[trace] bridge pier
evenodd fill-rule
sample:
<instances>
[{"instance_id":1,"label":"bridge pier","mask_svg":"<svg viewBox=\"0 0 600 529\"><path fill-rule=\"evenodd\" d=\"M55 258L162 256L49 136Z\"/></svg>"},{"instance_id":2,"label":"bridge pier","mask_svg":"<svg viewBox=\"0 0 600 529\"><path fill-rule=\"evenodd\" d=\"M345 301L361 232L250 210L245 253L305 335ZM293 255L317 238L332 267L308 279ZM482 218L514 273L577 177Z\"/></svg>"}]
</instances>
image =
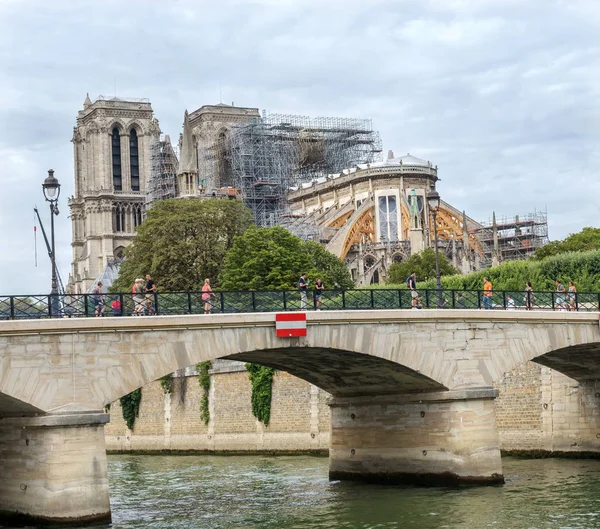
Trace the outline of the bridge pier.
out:
<instances>
[{"instance_id":1,"label":"bridge pier","mask_svg":"<svg viewBox=\"0 0 600 529\"><path fill-rule=\"evenodd\" d=\"M331 435L329 473L331 479L345 479L387 483L404 483L442 485L467 484L495 484L504 483L493 399L497 396L497 390L485 389L364 397L338 397L331 400Z\"/></svg>"},{"instance_id":2,"label":"bridge pier","mask_svg":"<svg viewBox=\"0 0 600 529\"><path fill-rule=\"evenodd\" d=\"M48 415L36 417L0 417L0 525L5 520L21 519L32 522L52 522L111 521L110 511L106 456L104 438L104 424L108 422L108 415L101 413L79 413L60 415Z\"/></svg>"}]
</instances>

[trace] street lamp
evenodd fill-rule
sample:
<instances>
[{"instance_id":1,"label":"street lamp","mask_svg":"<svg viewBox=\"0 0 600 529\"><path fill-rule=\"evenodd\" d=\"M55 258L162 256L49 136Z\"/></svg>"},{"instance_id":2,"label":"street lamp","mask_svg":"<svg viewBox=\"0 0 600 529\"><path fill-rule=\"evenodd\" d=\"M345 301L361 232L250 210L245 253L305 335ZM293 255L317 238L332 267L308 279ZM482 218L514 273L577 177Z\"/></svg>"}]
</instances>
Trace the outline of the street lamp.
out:
<instances>
[{"instance_id":1,"label":"street lamp","mask_svg":"<svg viewBox=\"0 0 600 529\"><path fill-rule=\"evenodd\" d=\"M57 178L54 177L54 172L51 168L48 172L48 176L42 185L45 200L50 203L51 221L51 250L52 254L51 258L52 266L51 303L50 311L53 316L54 315L56 306L58 291L58 287L56 267L55 250L54 216L59 214L57 203L60 195L60 184Z\"/></svg>"},{"instance_id":2,"label":"street lamp","mask_svg":"<svg viewBox=\"0 0 600 529\"><path fill-rule=\"evenodd\" d=\"M438 246L437 223L437 215L440 204L440 194L433 188L427 193L426 198L433 217L434 231L435 257L436 275L437 303L437 308L443 308L442 297L442 291L439 267L439 253Z\"/></svg>"}]
</instances>

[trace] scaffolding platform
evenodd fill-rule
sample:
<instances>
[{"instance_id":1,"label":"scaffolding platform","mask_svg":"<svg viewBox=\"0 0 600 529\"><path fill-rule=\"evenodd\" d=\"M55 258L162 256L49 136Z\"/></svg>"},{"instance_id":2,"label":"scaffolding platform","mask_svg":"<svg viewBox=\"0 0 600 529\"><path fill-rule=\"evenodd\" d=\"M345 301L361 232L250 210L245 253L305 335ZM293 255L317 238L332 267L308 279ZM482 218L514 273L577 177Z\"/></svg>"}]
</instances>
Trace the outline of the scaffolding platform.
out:
<instances>
[{"instance_id":1,"label":"scaffolding platform","mask_svg":"<svg viewBox=\"0 0 600 529\"><path fill-rule=\"evenodd\" d=\"M379 133L373 130L370 120L349 118L321 117L312 118L308 116L279 114L267 114L263 112L262 118L234 127L227 141L230 154L231 172L234 182L230 184L240 189L243 200L252 212L255 221L260 227L279 225L281 216L288 212L286 194L290 188L360 164L380 161L382 150Z\"/></svg>"},{"instance_id":2,"label":"scaffolding platform","mask_svg":"<svg viewBox=\"0 0 600 529\"><path fill-rule=\"evenodd\" d=\"M489 264L493 259L495 251L494 244L497 243L497 257L499 262L509 260L523 260L531 257L535 251L548 243L547 211L536 211L525 215L517 215L513 217L502 217L479 223L483 226L473 231L478 238L483 252L484 264Z\"/></svg>"}]
</instances>

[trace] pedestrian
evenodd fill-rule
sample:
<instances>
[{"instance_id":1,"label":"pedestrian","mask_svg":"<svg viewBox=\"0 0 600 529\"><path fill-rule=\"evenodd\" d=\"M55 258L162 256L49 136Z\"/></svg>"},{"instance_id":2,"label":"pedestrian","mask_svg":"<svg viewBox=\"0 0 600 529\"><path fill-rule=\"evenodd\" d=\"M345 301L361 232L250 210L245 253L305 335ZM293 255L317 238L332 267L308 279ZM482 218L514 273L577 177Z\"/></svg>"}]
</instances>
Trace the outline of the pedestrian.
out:
<instances>
[{"instance_id":1,"label":"pedestrian","mask_svg":"<svg viewBox=\"0 0 600 529\"><path fill-rule=\"evenodd\" d=\"M532 285L530 281L526 281L525 296L525 300L524 298L526 310L532 310L533 308L533 300L534 302L533 290Z\"/></svg>"},{"instance_id":2,"label":"pedestrian","mask_svg":"<svg viewBox=\"0 0 600 529\"><path fill-rule=\"evenodd\" d=\"M112 313L113 316L121 316L121 303L118 297L112 301L111 305Z\"/></svg>"},{"instance_id":3,"label":"pedestrian","mask_svg":"<svg viewBox=\"0 0 600 529\"><path fill-rule=\"evenodd\" d=\"M323 281L319 278L317 278L315 283L314 292L314 305L316 310L320 311L322 302L322 294L325 287Z\"/></svg>"},{"instance_id":4,"label":"pedestrian","mask_svg":"<svg viewBox=\"0 0 600 529\"><path fill-rule=\"evenodd\" d=\"M146 297L146 307L149 314L153 314L155 312L154 301L155 294L157 290L156 284L152 278L150 274L146 274L146 282L145 289Z\"/></svg>"},{"instance_id":5,"label":"pedestrian","mask_svg":"<svg viewBox=\"0 0 600 529\"><path fill-rule=\"evenodd\" d=\"M407 285L411 292L411 301L412 307L416 307L419 303L419 295L417 290L416 277L416 272L413 271L408 277L406 281Z\"/></svg>"},{"instance_id":6,"label":"pedestrian","mask_svg":"<svg viewBox=\"0 0 600 529\"><path fill-rule=\"evenodd\" d=\"M493 286L488 277L484 277L484 282L483 303L484 309L489 310L493 309Z\"/></svg>"},{"instance_id":7,"label":"pedestrian","mask_svg":"<svg viewBox=\"0 0 600 529\"><path fill-rule=\"evenodd\" d=\"M515 302L513 298L509 295L508 297L507 295L507 304L506 309L509 310L515 310Z\"/></svg>"},{"instance_id":8,"label":"pedestrian","mask_svg":"<svg viewBox=\"0 0 600 529\"><path fill-rule=\"evenodd\" d=\"M141 278L137 278L132 288L133 297L134 305L134 316L140 316L144 315L145 309L144 280Z\"/></svg>"},{"instance_id":9,"label":"pedestrian","mask_svg":"<svg viewBox=\"0 0 600 529\"><path fill-rule=\"evenodd\" d=\"M94 306L94 312L96 317L102 317L104 313L105 308L102 290L102 284L100 280L95 287L92 292L92 303Z\"/></svg>"},{"instance_id":10,"label":"pedestrian","mask_svg":"<svg viewBox=\"0 0 600 529\"><path fill-rule=\"evenodd\" d=\"M466 300L462 292L459 292L457 296L456 303L457 308L461 309L465 309L466 307Z\"/></svg>"},{"instance_id":11,"label":"pedestrian","mask_svg":"<svg viewBox=\"0 0 600 529\"><path fill-rule=\"evenodd\" d=\"M211 299L215 298L215 295L212 290L210 285L210 281L207 277L202 288L202 300L204 304L204 314L210 314L212 307Z\"/></svg>"},{"instance_id":12,"label":"pedestrian","mask_svg":"<svg viewBox=\"0 0 600 529\"><path fill-rule=\"evenodd\" d=\"M565 298L565 294L566 290L563 284L558 279L555 281L556 287L556 303L555 310L566 311Z\"/></svg>"},{"instance_id":13,"label":"pedestrian","mask_svg":"<svg viewBox=\"0 0 600 529\"><path fill-rule=\"evenodd\" d=\"M301 310L306 310L307 300L307 290L309 282L307 279L306 273L302 273L298 282L298 289L300 293L301 305Z\"/></svg>"},{"instance_id":14,"label":"pedestrian","mask_svg":"<svg viewBox=\"0 0 600 529\"><path fill-rule=\"evenodd\" d=\"M568 293L567 297L568 303L568 309L571 311L577 311L577 289L573 281L569 281Z\"/></svg>"}]
</instances>

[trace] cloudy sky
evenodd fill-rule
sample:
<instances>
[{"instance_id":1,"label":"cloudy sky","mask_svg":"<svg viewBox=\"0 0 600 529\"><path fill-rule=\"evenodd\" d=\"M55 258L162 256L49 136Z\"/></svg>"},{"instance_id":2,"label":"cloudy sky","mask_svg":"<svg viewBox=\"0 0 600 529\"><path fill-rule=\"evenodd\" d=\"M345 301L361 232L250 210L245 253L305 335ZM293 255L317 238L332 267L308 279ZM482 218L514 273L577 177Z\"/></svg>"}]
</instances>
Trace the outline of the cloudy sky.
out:
<instances>
[{"instance_id":1,"label":"cloudy sky","mask_svg":"<svg viewBox=\"0 0 600 529\"><path fill-rule=\"evenodd\" d=\"M184 110L218 102L220 85L224 102L257 107L271 112L370 118L383 137L384 148L425 158L439 166L442 197L480 221L489 219L493 210L502 216L548 208L550 238L561 238L588 225L599 226L600 166L600 0L286 0L154 1L0 0L0 294L41 293L49 291L50 263L38 236L38 267L34 264L33 205L39 205L48 225L49 216L40 185L51 167L63 185L57 222L57 255L62 276L67 279L71 257L67 198L73 190L72 129L87 92L93 100L99 95L149 98L163 131L177 138Z\"/></svg>"}]
</instances>

